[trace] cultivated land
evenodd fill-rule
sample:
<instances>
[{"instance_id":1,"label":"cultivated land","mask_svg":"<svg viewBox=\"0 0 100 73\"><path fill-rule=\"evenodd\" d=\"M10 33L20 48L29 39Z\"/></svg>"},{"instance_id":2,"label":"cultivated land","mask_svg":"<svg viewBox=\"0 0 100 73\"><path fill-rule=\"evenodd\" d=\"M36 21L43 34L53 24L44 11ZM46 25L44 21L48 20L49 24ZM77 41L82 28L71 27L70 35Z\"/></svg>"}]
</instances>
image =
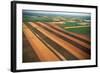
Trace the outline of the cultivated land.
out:
<instances>
[{"instance_id":1,"label":"cultivated land","mask_svg":"<svg viewBox=\"0 0 100 73\"><path fill-rule=\"evenodd\" d=\"M73 60L81 60L90 59L91 53L90 42L91 44L90 37L90 24L89 22L85 22L84 20L76 18L75 20L75 17L72 21L72 18L61 17L55 16L57 17L43 16L24 16L23 21L23 53L23 61L24 63L31 62L37 62L56 61Z\"/></svg>"}]
</instances>

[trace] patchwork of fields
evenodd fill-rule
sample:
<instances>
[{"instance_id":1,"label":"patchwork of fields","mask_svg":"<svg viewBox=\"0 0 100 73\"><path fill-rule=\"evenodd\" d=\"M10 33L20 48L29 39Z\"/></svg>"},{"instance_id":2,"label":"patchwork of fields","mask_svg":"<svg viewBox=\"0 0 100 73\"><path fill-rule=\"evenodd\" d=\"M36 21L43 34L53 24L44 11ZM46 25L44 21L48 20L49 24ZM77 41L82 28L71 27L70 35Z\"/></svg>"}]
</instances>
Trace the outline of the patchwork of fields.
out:
<instances>
[{"instance_id":1,"label":"patchwork of fields","mask_svg":"<svg viewBox=\"0 0 100 73\"><path fill-rule=\"evenodd\" d=\"M30 62L39 62L56 61L60 61L82 60L91 59L91 43L90 38L91 40L90 33L91 29L90 22L90 18L91 17L87 16L86 17L82 15L83 16L73 16L65 15L67 16L61 15L54 15L54 13L48 14L45 12L47 14L42 13L42 15L39 11L35 11L39 13L34 13L34 16L32 10L28 13L25 13L23 16L22 33L23 31L23 56L22 54L23 60L21 60L25 63ZM30 13L31 11L32 13ZM75 14L74 12L73 14Z\"/></svg>"},{"instance_id":2,"label":"patchwork of fields","mask_svg":"<svg viewBox=\"0 0 100 73\"><path fill-rule=\"evenodd\" d=\"M90 53L91 55L90 50L91 50L90 47L90 39L86 36L80 34L74 33L77 31L73 32L67 31L58 25L50 22L24 22L23 25L23 36L25 40L27 40L27 42L25 41L23 41L23 47L24 45L23 50L24 50L23 53L23 62L38 62L51 61L55 61L72 60L77 60L90 59ZM74 26L69 26L72 27ZM62 25L61 23L60 25ZM27 44L29 45L26 45Z\"/></svg>"}]
</instances>

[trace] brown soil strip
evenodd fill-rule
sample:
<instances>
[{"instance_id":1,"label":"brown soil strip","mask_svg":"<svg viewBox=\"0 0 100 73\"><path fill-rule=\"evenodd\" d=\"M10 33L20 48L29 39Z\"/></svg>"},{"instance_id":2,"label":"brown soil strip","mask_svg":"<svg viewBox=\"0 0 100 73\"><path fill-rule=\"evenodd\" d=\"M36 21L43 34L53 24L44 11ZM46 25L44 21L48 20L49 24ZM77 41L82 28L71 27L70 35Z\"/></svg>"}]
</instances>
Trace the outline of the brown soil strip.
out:
<instances>
[{"instance_id":1,"label":"brown soil strip","mask_svg":"<svg viewBox=\"0 0 100 73\"><path fill-rule=\"evenodd\" d=\"M32 48L27 39L23 31L23 51L22 55L23 53L22 59L23 57L23 63L26 63L29 62L27 63L32 62L40 62L40 60L33 49Z\"/></svg>"},{"instance_id":2,"label":"brown soil strip","mask_svg":"<svg viewBox=\"0 0 100 73\"><path fill-rule=\"evenodd\" d=\"M45 44L45 46L48 46L50 50L52 50L53 53L56 55L58 55L61 58L61 60L65 60L66 59L66 60L77 60L78 58L75 57L74 55L73 55L62 47L61 46L43 34L44 34L37 30L37 28L32 27L30 24L27 23L28 28L31 29L32 32L34 33L35 31L36 35L38 35L39 37L41 37L42 40L41 40ZM48 44L50 45L48 46ZM63 55L63 58L62 58ZM51 47L53 47L51 48ZM55 52L55 51L57 51ZM60 53L58 54L58 53ZM40 39L40 38L39 38ZM45 42L44 41L45 41ZM60 55L59 55L60 54Z\"/></svg>"},{"instance_id":3,"label":"brown soil strip","mask_svg":"<svg viewBox=\"0 0 100 73\"><path fill-rule=\"evenodd\" d=\"M68 51L74 55L78 58L80 59L87 58L90 56L86 53L82 51L78 48L77 48L69 43L69 42L63 40L54 34L53 34L50 32L49 32L46 30L35 24L31 22L29 23L34 27L38 29L36 30L38 30L46 36L48 37L52 40L59 44L59 45L63 47Z\"/></svg>"},{"instance_id":4,"label":"brown soil strip","mask_svg":"<svg viewBox=\"0 0 100 73\"><path fill-rule=\"evenodd\" d=\"M48 28L50 31L51 29L51 33L53 31L54 32L61 36L65 37L65 40L69 40L67 39L71 40L70 43L72 41L78 44L77 46L82 45L82 46L88 48L86 49L90 49L90 45L87 44L77 39L65 34L62 32L56 31L58 30L51 28L53 27L48 27L50 26L41 22L38 22L41 27L43 26L44 26L45 29L45 27ZM42 26L41 26L41 25L42 25Z\"/></svg>"},{"instance_id":5,"label":"brown soil strip","mask_svg":"<svg viewBox=\"0 0 100 73\"><path fill-rule=\"evenodd\" d=\"M56 55L51 52L40 40L34 35L26 25L23 26L23 27L25 35L33 48L41 61L58 61L59 59Z\"/></svg>"}]
</instances>

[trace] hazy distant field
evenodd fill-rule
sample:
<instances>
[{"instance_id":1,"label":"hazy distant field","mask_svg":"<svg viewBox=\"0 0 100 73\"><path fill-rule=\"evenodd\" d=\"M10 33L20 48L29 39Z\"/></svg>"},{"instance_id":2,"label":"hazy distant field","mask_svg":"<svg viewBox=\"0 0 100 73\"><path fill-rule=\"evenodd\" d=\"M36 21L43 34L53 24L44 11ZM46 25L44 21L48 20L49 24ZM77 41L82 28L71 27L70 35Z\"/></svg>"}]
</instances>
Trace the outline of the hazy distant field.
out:
<instances>
[{"instance_id":1,"label":"hazy distant field","mask_svg":"<svg viewBox=\"0 0 100 73\"><path fill-rule=\"evenodd\" d=\"M88 35L89 36L90 35L90 27L81 27L81 28L69 28L69 29L65 29L64 27L74 27L74 26L87 26L90 25L90 23L87 23L88 25L81 25L80 23L83 23L83 22L78 22L77 20L76 22L69 22L71 20L67 18L67 19L65 19L65 21L63 21L64 23L60 24L58 23L59 27L63 28L64 30L71 31L71 32L74 32L80 34ZM32 17L32 16L24 16L24 19L23 20L24 22L61 22L61 20L60 21L56 21L54 20L55 17L48 17L48 16L44 17L41 16L42 17L34 16ZM58 18L56 17L56 19ZM80 19L79 19L80 20ZM69 20L69 21L68 21ZM86 22L85 22L86 23Z\"/></svg>"}]
</instances>

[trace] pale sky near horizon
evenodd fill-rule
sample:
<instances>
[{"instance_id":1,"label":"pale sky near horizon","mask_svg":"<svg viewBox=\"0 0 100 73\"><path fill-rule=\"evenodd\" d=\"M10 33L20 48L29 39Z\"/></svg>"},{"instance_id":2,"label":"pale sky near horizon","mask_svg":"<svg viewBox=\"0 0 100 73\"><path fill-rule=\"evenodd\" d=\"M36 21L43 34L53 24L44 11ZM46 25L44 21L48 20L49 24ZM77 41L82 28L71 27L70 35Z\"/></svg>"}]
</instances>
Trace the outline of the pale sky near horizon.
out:
<instances>
[{"instance_id":1,"label":"pale sky near horizon","mask_svg":"<svg viewBox=\"0 0 100 73\"><path fill-rule=\"evenodd\" d=\"M24 10L22 11L27 13L31 13L35 14L33 13L38 14L54 14L52 15L56 14L59 15L57 14L62 15L70 15L83 16L90 16L91 14L90 13L86 13L74 12L69 12L65 11L67 12L63 11L62 12L58 11L43 11L31 10Z\"/></svg>"}]
</instances>

